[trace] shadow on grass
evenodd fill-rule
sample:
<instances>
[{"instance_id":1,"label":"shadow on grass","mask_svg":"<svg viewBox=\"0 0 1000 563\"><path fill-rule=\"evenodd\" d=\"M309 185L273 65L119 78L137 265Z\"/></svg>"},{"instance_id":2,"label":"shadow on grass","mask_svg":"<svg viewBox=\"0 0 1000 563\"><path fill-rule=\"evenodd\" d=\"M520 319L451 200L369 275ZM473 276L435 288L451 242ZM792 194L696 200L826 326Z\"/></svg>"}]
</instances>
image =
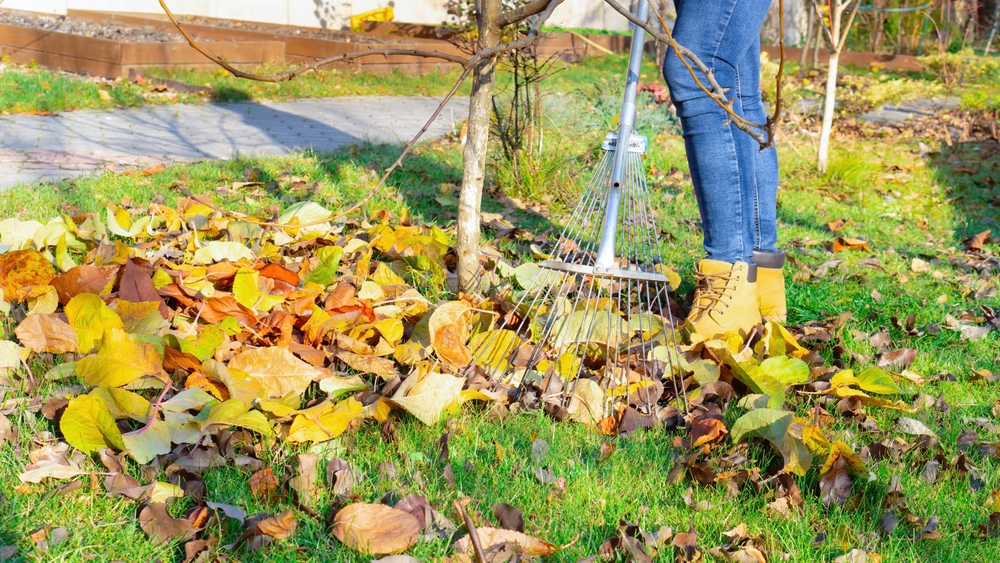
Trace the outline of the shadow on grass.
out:
<instances>
[{"instance_id":1,"label":"shadow on grass","mask_svg":"<svg viewBox=\"0 0 1000 563\"><path fill-rule=\"evenodd\" d=\"M945 187L950 198L956 220L955 242L958 246L971 237L985 230L992 230L992 238L1000 240L1000 142L989 139L956 143L949 147L943 146L941 151L929 154L928 164L933 170L934 177Z\"/></svg>"}]
</instances>

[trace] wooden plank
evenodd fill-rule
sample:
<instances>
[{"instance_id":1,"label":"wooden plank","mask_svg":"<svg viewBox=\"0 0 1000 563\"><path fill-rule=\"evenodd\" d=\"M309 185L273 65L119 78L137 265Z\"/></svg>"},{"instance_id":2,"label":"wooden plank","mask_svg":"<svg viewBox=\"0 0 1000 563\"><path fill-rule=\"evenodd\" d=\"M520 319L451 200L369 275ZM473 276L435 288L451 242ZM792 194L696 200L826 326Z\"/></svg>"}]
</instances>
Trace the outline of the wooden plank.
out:
<instances>
[{"instance_id":1,"label":"wooden plank","mask_svg":"<svg viewBox=\"0 0 1000 563\"><path fill-rule=\"evenodd\" d=\"M104 39L92 38L53 31L36 29L5 24L0 24L0 44L15 49L25 49L89 60L115 62L119 61L121 56L121 43Z\"/></svg>"},{"instance_id":2,"label":"wooden plank","mask_svg":"<svg viewBox=\"0 0 1000 563\"><path fill-rule=\"evenodd\" d=\"M113 78L127 75L122 66L116 62L106 61L101 61L68 55L5 45L0 45L0 56L7 56L12 63L27 64L33 61L47 68L104 77Z\"/></svg>"},{"instance_id":3,"label":"wooden plank","mask_svg":"<svg viewBox=\"0 0 1000 563\"><path fill-rule=\"evenodd\" d=\"M168 67L179 64L196 64L210 61L186 43L131 43L123 45L122 65L153 65L158 64ZM258 64L285 61L284 44L279 42L205 42L204 46L228 62L239 64Z\"/></svg>"}]
</instances>

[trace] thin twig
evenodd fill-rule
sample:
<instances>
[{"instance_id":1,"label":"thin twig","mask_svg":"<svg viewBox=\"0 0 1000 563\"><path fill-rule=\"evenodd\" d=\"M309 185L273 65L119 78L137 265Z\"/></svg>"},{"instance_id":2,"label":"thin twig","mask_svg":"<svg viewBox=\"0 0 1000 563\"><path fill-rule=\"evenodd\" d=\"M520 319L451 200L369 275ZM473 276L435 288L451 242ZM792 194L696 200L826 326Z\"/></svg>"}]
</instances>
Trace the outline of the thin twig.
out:
<instances>
[{"instance_id":1,"label":"thin twig","mask_svg":"<svg viewBox=\"0 0 1000 563\"><path fill-rule=\"evenodd\" d=\"M201 54L237 77L256 81L277 83L290 80L301 74L311 71L315 71L322 67L336 62L349 61L368 56L380 55L384 56L397 55L404 55L417 56L428 58L438 58L464 66L469 61L465 57L441 52L398 48L370 49L337 55L317 60L311 63L300 66L292 70L271 75L260 75L239 70L228 63L221 57L203 47L191 37L172 13L164 0L158 0L162 9L184 38L188 41L189 45Z\"/></svg>"},{"instance_id":2,"label":"thin twig","mask_svg":"<svg viewBox=\"0 0 1000 563\"><path fill-rule=\"evenodd\" d=\"M605 2L634 24L643 28L656 40L667 44L673 49L676 56L682 61L694 80L697 86L726 111L732 124L752 137L759 143L761 150L773 146L775 130L780 113L782 102L780 88L776 94L775 116L768 118L767 123L761 124L750 121L735 113L732 100L726 96L728 89L722 87L715 78L712 70L692 51L676 42L663 17L652 1L650 7L660 23L663 31L653 29L648 23L640 20L615 0L605 0ZM779 63L779 80L784 68L785 57L782 38L781 59ZM706 87L695 72L694 67L698 67L710 85ZM783 0L779 0L779 10L783 11ZM781 34L784 33L782 16L781 23L782 27Z\"/></svg>"},{"instance_id":3,"label":"thin twig","mask_svg":"<svg viewBox=\"0 0 1000 563\"><path fill-rule=\"evenodd\" d=\"M453 501L453 504L460 514L469 532L469 536L475 552L477 563L486 563L485 556L481 541L477 530L471 517L465 509L465 505L471 499L465 498Z\"/></svg>"}]
</instances>

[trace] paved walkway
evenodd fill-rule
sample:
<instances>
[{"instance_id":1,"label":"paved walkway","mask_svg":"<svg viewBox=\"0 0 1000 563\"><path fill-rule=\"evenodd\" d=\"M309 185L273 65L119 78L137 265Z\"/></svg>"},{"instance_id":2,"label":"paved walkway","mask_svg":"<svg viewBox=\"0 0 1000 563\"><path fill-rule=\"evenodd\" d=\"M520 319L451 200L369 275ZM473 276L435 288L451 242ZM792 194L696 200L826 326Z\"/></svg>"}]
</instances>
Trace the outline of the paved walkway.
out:
<instances>
[{"instance_id":1,"label":"paved walkway","mask_svg":"<svg viewBox=\"0 0 1000 563\"><path fill-rule=\"evenodd\" d=\"M243 102L224 104L156 106L136 109L103 111L93 110L75 111L53 116L19 115L0 117L0 190L24 182L60 179L102 171L105 167L118 165L139 166L204 159L230 158L235 155L278 155L301 149L328 151L365 140L404 144L420 129L441 100L425 97L345 97L340 98L307 99L276 103ZM445 134L467 115L468 100L453 99L424 136L431 138Z\"/></svg>"}]
</instances>

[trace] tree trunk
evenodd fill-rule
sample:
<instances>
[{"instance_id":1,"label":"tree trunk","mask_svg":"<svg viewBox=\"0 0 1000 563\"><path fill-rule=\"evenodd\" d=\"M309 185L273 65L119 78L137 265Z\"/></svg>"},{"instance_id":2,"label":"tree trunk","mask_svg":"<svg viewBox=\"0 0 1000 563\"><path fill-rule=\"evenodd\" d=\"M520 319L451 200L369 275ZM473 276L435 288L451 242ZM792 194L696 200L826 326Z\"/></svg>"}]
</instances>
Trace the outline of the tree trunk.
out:
<instances>
[{"instance_id":1,"label":"tree trunk","mask_svg":"<svg viewBox=\"0 0 1000 563\"><path fill-rule=\"evenodd\" d=\"M823 118L817 158L817 166L820 172L826 172L828 164L829 143L836 102L836 91L839 57L840 51L836 49L831 49L830 53L827 80L825 99Z\"/></svg>"},{"instance_id":2,"label":"tree trunk","mask_svg":"<svg viewBox=\"0 0 1000 563\"><path fill-rule=\"evenodd\" d=\"M474 68L466 144L463 155L463 174L459 196L456 250L458 261L457 271L459 291L474 292L477 288L480 266L479 260L480 248L480 209L484 180L490 124L491 107L494 82L495 59L484 59ZM479 50L499 45L501 31L496 24L501 11L500 0L480 0L477 21L479 32Z\"/></svg>"}]
</instances>

